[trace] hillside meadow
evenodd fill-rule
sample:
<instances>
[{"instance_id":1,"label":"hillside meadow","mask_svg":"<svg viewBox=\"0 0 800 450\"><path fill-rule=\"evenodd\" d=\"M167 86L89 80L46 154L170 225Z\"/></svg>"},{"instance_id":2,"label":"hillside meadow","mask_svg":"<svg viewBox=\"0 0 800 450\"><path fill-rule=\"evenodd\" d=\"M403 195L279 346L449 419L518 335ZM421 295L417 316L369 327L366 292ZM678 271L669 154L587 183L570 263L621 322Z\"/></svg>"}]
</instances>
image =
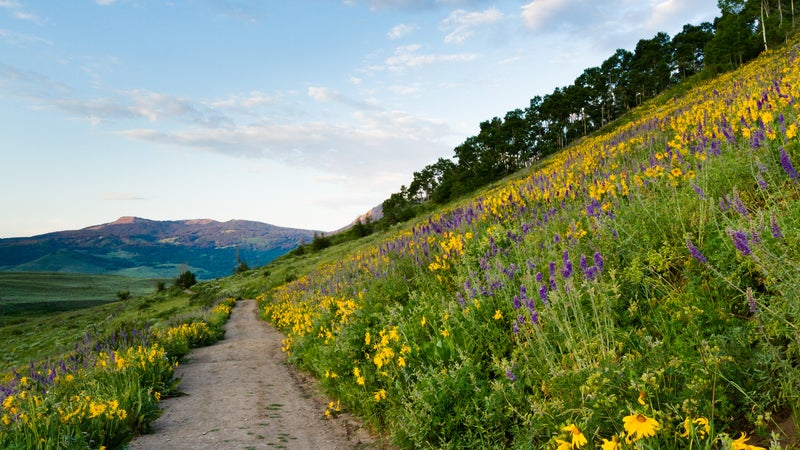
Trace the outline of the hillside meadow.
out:
<instances>
[{"instance_id":1,"label":"hillside meadow","mask_svg":"<svg viewBox=\"0 0 800 450\"><path fill-rule=\"evenodd\" d=\"M648 449L787 448L795 445L800 411L800 301L800 142L797 137L800 94L800 48L797 42L769 52L737 71L666 93L629 114L611 130L596 134L477 195L353 249L319 261L315 269L259 296L262 315L285 333L284 349L292 362L316 375L332 397L388 435L401 448L559 448ZM335 420L337 409L330 407L323 413Z\"/></svg>"},{"instance_id":2,"label":"hillside meadow","mask_svg":"<svg viewBox=\"0 0 800 450\"><path fill-rule=\"evenodd\" d=\"M217 340L235 298L258 297L261 314L285 333L284 350L293 364L314 374L336 403L320 405L320 414L335 420L342 410L357 413L401 448L698 449L796 448L800 403L800 302L800 143L797 138L800 91L797 43L767 53L741 70L666 93L629 114L608 131L594 135L508 179L433 214L368 237L302 255L287 255L264 267L199 284L186 291L174 288L100 306L53 314L0 328L4 345L3 377L0 381L0 446L7 448L116 448L158 416L158 399L174 392L173 365L192 347Z\"/></svg>"}]
</instances>

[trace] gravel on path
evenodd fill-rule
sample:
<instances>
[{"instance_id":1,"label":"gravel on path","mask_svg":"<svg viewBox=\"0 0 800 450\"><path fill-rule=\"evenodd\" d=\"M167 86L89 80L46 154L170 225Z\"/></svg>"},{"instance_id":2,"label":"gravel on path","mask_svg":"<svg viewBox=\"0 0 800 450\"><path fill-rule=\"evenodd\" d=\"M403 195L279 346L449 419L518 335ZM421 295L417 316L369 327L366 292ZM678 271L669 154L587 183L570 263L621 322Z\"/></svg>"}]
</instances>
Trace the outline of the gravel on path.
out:
<instances>
[{"instance_id":1,"label":"gravel on path","mask_svg":"<svg viewBox=\"0 0 800 450\"><path fill-rule=\"evenodd\" d=\"M287 365L281 349L282 334L258 317L256 301L242 300L237 303L227 324L225 338L214 345L193 350L175 372L181 379L178 390L183 394L162 400L163 415L152 424L152 433L135 437L128 445L129 450L163 449L347 449L384 448L351 414L341 414L331 421L323 415L328 400L322 396L313 379Z\"/></svg>"}]
</instances>

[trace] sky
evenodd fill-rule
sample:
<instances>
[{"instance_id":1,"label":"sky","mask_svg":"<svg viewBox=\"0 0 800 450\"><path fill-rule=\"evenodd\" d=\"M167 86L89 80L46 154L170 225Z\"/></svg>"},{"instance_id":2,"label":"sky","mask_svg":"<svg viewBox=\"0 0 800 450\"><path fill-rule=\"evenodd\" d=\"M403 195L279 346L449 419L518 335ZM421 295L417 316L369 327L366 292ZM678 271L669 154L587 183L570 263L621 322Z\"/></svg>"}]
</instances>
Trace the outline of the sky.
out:
<instances>
[{"instance_id":1,"label":"sky","mask_svg":"<svg viewBox=\"0 0 800 450\"><path fill-rule=\"evenodd\" d=\"M479 123L528 105L531 98L570 84L587 68L599 65L619 48L633 51L637 42L663 31L674 37L686 23L698 24L719 15L715 0L89 0L54 1L0 0L0 238L29 236L111 222L124 215L157 220L209 219L259 221L285 227L330 231L342 228L411 182L414 173L441 158L453 158L454 148L479 131Z\"/></svg>"}]
</instances>

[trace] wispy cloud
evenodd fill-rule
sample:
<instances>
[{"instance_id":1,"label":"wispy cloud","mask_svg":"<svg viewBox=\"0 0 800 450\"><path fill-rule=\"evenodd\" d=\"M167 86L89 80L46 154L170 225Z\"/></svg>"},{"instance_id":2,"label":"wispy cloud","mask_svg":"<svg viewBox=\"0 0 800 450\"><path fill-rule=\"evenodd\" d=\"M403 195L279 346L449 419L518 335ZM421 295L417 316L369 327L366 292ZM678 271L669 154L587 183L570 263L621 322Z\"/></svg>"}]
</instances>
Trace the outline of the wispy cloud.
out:
<instances>
[{"instance_id":1,"label":"wispy cloud","mask_svg":"<svg viewBox=\"0 0 800 450\"><path fill-rule=\"evenodd\" d=\"M353 177L369 178L380 172L407 174L418 168L419 162L430 159L431 155L444 154L448 149L448 145L440 141L442 136L456 134L444 121L425 119L397 111L359 112L353 114L352 121L336 123L311 121L290 124L273 121L262 121L233 127L214 129L194 127L164 131L153 128L128 129L117 133L127 138L239 157L274 160L297 167L306 167Z\"/></svg>"},{"instance_id":2,"label":"wispy cloud","mask_svg":"<svg viewBox=\"0 0 800 450\"><path fill-rule=\"evenodd\" d=\"M482 28L500 23L504 18L504 14L495 8L491 8L483 11L473 12L468 12L462 9L454 10L448 17L444 19L440 25L441 30L450 31L444 39L445 43L453 43L460 44L473 35L474 35L476 30Z\"/></svg>"},{"instance_id":3,"label":"wispy cloud","mask_svg":"<svg viewBox=\"0 0 800 450\"><path fill-rule=\"evenodd\" d=\"M17 19L22 20L32 21L37 23L41 23L42 19L36 14L25 9L18 1L14 0L0 0L0 8L4 9L10 12L12 16Z\"/></svg>"},{"instance_id":4,"label":"wispy cloud","mask_svg":"<svg viewBox=\"0 0 800 450\"><path fill-rule=\"evenodd\" d=\"M346 105L354 108L358 110L376 110L380 108L375 102L356 99L345 95L335 90L326 87L310 86L307 90L308 96L318 102L334 102Z\"/></svg>"},{"instance_id":5,"label":"wispy cloud","mask_svg":"<svg viewBox=\"0 0 800 450\"><path fill-rule=\"evenodd\" d=\"M391 28L391 30L387 33L387 37L392 40L400 39L410 34L415 31L418 27L412 25L404 24L399 24Z\"/></svg>"},{"instance_id":6,"label":"wispy cloud","mask_svg":"<svg viewBox=\"0 0 800 450\"><path fill-rule=\"evenodd\" d=\"M651 0L634 2L627 0L610 0L601 2L593 0L532 0L521 7L521 17L524 25L528 30L538 33L555 33L568 34L579 39L592 36L594 47L613 48L643 38L648 38L660 31L670 31L664 28L679 28L683 23L694 23L701 20L711 20L718 11L713 0Z\"/></svg>"},{"instance_id":7,"label":"wispy cloud","mask_svg":"<svg viewBox=\"0 0 800 450\"><path fill-rule=\"evenodd\" d=\"M36 36L3 29L0 29L0 39L10 45L17 46L27 46L31 44L53 46L52 42L46 39Z\"/></svg>"},{"instance_id":8,"label":"wispy cloud","mask_svg":"<svg viewBox=\"0 0 800 450\"><path fill-rule=\"evenodd\" d=\"M400 71L420 66L451 62L462 62L471 61L477 58L477 55L473 53L464 53L444 54L420 53L422 45L414 45L400 46L395 49L394 55L386 59L384 68L389 70Z\"/></svg>"}]
</instances>

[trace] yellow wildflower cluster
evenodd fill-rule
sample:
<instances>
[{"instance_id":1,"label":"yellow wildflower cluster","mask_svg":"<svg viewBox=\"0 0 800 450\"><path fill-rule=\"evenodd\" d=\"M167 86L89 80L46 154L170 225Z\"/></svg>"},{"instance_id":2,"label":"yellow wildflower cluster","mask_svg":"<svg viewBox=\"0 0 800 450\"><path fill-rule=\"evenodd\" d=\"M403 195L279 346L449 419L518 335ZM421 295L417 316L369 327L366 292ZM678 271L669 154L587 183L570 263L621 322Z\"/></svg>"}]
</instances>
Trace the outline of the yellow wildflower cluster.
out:
<instances>
[{"instance_id":1,"label":"yellow wildflower cluster","mask_svg":"<svg viewBox=\"0 0 800 450\"><path fill-rule=\"evenodd\" d=\"M443 270L447 270L450 266L449 262L458 257L462 257L465 251L464 249L466 242L473 238L472 232L467 232L462 235L451 231L443 233L442 238L438 243L442 251L440 255L436 255L434 261L430 263L428 267L430 271ZM436 242L436 237L432 235L428 237L429 244Z\"/></svg>"},{"instance_id":2,"label":"yellow wildflower cluster","mask_svg":"<svg viewBox=\"0 0 800 450\"><path fill-rule=\"evenodd\" d=\"M372 361L379 371L394 360L398 367L405 367L406 363L405 356L411 352L411 348L404 344L398 349L393 348L392 343L397 343L401 340L396 325L379 331L379 337L373 346L374 354ZM367 341L371 340L368 332L365 337L365 342L369 345ZM386 372L379 372L387 376Z\"/></svg>"},{"instance_id":3,"label":"yellow wildflower cluster","mask_svg":"<svg viewBox=\"0 0 800 450\"><path fill-rule=\"evenodd\" d=\"M65 424L79 424L87 419L104 418L110 420L124 420L127 416L127 412L123 409L119 408L119 402L116 400L106 400L96 399L88 395L76 395L71 397L67 407L58 409L60 421Z\"/></svg>"},{"instance_id":4,"label":"yellow wildflower cluster","mask_svg":"<svg viewBox=\"0 0 800 450\"><path fill-rule=\"evenodd\" d=\"M334 403L333 401L329 402L325 410L324 415L327 419L330 419L336 416L334 414L340 412L341 405L339 400L338 400Z\"/></svg>"}]
</instances>

